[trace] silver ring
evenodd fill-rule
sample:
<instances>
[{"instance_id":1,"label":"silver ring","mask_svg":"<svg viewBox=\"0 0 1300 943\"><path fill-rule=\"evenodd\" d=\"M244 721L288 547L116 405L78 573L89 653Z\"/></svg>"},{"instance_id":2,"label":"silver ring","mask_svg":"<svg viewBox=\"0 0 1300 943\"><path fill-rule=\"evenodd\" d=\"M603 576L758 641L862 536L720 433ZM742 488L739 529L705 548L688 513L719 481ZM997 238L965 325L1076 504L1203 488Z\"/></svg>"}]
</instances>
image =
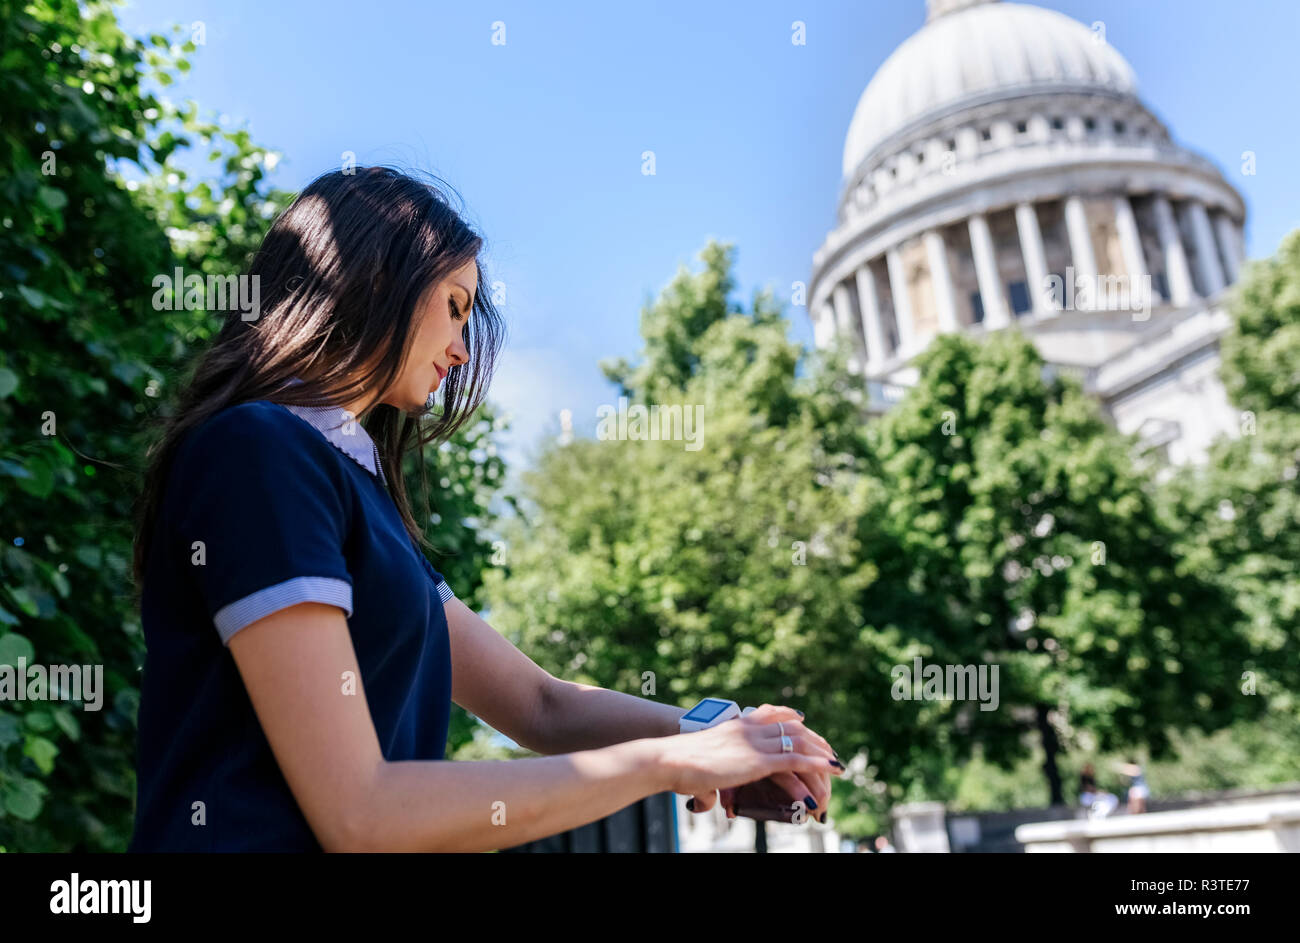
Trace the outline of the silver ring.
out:
<instances>
[{"instance_id":1,"label":"silver ring","mask_svg":"<svg viewBox=\"0 0 1300 943\"><path fill-rule=\"evenodd\" d=\"M778 730L780 736L785 736L784 726L782 722L777 722Z\"/></svg>"},{"instance_id":2,"label":"silver ring","mask_svg":"<svg viewBox=\"0 0 1300 943\"><path fill-rule=\"evenodd\" d=\"M793 752L793 744L790 737L782 735L781 738L781 742L782 752L785 753Z\"/></svg>"}]
</instances>

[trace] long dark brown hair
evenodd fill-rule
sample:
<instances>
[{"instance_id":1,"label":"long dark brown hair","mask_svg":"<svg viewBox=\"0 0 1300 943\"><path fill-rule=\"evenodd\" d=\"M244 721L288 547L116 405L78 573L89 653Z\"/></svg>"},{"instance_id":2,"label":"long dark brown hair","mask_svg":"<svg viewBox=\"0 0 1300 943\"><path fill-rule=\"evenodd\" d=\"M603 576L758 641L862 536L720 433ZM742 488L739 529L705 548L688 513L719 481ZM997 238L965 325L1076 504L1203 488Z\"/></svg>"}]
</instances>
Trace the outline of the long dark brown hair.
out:
<instances>
[{"instance_id":1,"label":"long dark brown hair","mask_svg":"<svg viewBox=\"0 0 1300 943\"><path fill-rule=\"evenodd\" d=\"M272 224L246 274L259 278L259 316L247 321L241 311L231 309L214 343L199 356L170 413L157 420L142 489L135 506L134 572L137 594L142 592L149 546L172 459L184 435L226 407L263 398L286 404L317 406L348 403L375 390L387 390L397 377L411 340L413 311L426 291L469 261L475 261L480 287L461 336L469 353L468 364L451 366L440 387L442 410L425 423L388 404L375 405L360 422L378 446L392 497L411 536L420 546L431 547L413 514L401 471L403 455L416 448L427 521L428 489L422 446L451 436L482 404L504 336L504 322L492 303L479 255L483 241L452 208L445 193L433 182L387 167L355 168L354 172L332 171L321 176L304 189ZM282 388L295 375L303 383Z\"/></svg>"}]
</instances>

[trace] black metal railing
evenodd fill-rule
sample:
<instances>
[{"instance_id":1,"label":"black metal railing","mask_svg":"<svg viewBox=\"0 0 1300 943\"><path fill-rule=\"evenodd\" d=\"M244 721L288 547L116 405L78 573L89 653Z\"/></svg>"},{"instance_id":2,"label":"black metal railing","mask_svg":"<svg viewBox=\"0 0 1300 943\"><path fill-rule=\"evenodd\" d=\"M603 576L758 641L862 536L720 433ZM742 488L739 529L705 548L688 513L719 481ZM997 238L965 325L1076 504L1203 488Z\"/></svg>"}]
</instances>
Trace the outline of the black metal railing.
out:
<instances>
[{"instance_id":1,"label":"black metal railing","mask_svg":"<svg viewBox=\"0 0 1300 943\"><path fill-rule=\"evenodd\" d=\"M501 849L501 853L676 853L678 849L674 794L666 792L648 797L595 822L562 833L509 848Z\"/></svg>"}]
</instances>

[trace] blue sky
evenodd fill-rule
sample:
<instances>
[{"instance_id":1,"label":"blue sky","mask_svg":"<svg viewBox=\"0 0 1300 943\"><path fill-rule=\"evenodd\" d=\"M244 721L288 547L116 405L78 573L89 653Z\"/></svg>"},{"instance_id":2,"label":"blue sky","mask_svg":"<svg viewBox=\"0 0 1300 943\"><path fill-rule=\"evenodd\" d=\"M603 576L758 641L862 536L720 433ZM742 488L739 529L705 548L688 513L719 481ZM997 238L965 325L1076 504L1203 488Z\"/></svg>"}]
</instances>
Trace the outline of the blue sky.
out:
<instances>
[{"instance_id":1,"label":"blue sky","mask_svg":"<svg viewBox=\"0 0 1300 943\"><path fill-rule=\"evenodd\" d=\"M391 163L432 171L462 195L472 222L485 237L489 278L505 282L510 336L490 394L516 424L505 454L518 465L567 406L580 433L594 430L597 406L617 400L596 365L603 358L636 354L640 310L712 236L736 243L739 300L763 285L787 299L792 281L809 279L812 254L832 228L845 132L861 91L890 52L924 22L924 0L651 3L505 2L480 3L202 0L132 0L118 11L125 28L137 34L202 20L207 33L188 77L168 91L249 128L256 142L283 152L275 185L296 190L352 150L360 163ZM1268 255L1300 219L1295 89L1300 88L1300 4L1289 0L1041 0L1083 23L1105 22L1107 38L1135 67L1140 95L1181 141L1214 160L1247 200L1247 255ZM789 307L793 338L812 343L804 308ZM807 46L790 44L791 22L806 22ZM657 175L641 175L641 153L655 151ZM1257 153L1255 176L1240 172L1245 149ZM493 21L505 22L506 45L491 44Z\"/></svg>"}]
</instances>

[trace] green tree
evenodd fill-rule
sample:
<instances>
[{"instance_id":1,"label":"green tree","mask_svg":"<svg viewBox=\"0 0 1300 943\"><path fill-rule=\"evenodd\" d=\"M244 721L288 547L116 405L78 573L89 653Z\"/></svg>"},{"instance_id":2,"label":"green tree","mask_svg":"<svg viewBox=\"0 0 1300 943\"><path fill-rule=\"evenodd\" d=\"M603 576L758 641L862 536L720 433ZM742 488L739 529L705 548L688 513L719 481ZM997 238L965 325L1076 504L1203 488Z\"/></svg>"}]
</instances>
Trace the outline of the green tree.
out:
<instances>
[{"instance_id":1,"label":"green tree","mask_svg":"<svg viewBox=\"0 0 1300 943\"><path fill-rule=\"evenodd\" d=\"M1221 375L1234 405L1241 410L1239 434L1217 441L1205 466L1185 469L1169 488L1170 514L1190 523L1182 537L1182 551L1234 595L1245 616L1245 629L1261 656L1237 675L1239 685L1253 692L1275 710L1300 714L1300 662L1294 654L1300 639L1300 476L1300 230L1287 236L1274 257L1248 264L1229 302L1234 323L1222 342Z\"/></svg>"},{"instance_id":2,"label":"green tree","mask_svg":"<svg viewBox=\"0 0 1300 943\"><path fill-rule=\"evenodd\" d=\"M912 639L927 662L999 665L1000 706L987 712L972 704L933 702L916 708L955 730L943 763L931 755L907 768L885 764L889 779L925 784L927 793L943 796L950 786L950 772L978 742L989 762L1008 767L1026 753L1025 731L1038 731L1052 802L1065 801L1055 756L1085 730L1102 750L1143 744L1156 756L1169 752L1168 727L1192 726L1211 731L1255 712L1256 705L1240 697L1235 681L1254 650L1236 630L1236 611L1222 587L1175 552L1176 533L1159 511L1150 470L1133 461L1131 441L1115 432L1074 381L1048 372L1032 344L1016 332L1001 332L981 342L956 335L936 339L919 362L920 379L900 406L869 430L869 461L891 492L886 526L903 545L903 555L881 564L881 578L862 603Z\"/></svg>"},{"instance_id":3,"label":"green tree","mask_svg":"<svg viewBox=\"0 0 1300 943\"><path fill-rule=\"evenodd\" d=\"M731 250L713 243L701 253L705 270L696 276L683 271L641 318L647 346L638 367L612 363L607 370L630 400L628 420L636 407L677 408L701 418L696 441L602 438L552 444L525 478L520 517L506 527L506 565L486 575L494 623L556 676L664 699L682 706L705 694L723 694L744 703L787 702L820 718L834 717L829 705L859 670L854 654L871 648L874 636L851 603L853 592L874 580L874 566L859 552L853 530L868 496L841 456L824 450L807 393L795 381L800 349L786 338L787 324L766 294L756 294L750 313L729 303ZM689 323L698 337L668 327Z\"/></svg>"},{"instance_id":4,"label":"green tree","mask_svg":"<svg viewBox=\"0 0 1300 943\"><path fill-rule=\"evenodd\" d=\"M962 771L972 760L1011 770L1041 747L1048 795L1065 801L1057 755L1076 746L1098 751L1138 747L1167 755L1173 729L1215 730L1260 709L1237 691L1238 670L1258 656L1225 589L1175 549L1176 527L1160 512L1153 475L1073 380L1052 375L1025 337L1008 331L982 341L940 337L919 361L919 383L881 421L865 422L859 379L844 374L844 351L837 351L800 377L801 358L770 298L758 293L748 313L730 304L730 248L710 244L699 275L683 272L641 313L645 347L636 366L620 361L605 368L631 405L702 404L707 418L699 450L677 441L584 440L552 445L525 481L521 518L509 527L507 564L486 578L495 623L556 675L637 693L655 678L655 695L683 705L704 693L722 693L741 701L784 700L798 706L853 760L851 781L836 783L836 820L851 831L878 828L883 805L905 799L985 795ZM984 712L975 701L907 700L894 696L895 667L926 664L998 666L999 708Z\"/></svg>"},{"instance_id":5,"label":"green tree","mask_svg":"<svg viewBox=\"0 0 1300 943\"><path fill-rule=\"evenodd\" d=\"M1275 257L1248 264L1234 293L1232 303L1233 327L1222 343L1222 378L1231 401L1242 409L1261 414L1300 416L1300 229L1284 238Z\"/></svg>"},{"instance_id":6,"label":"green tree","mask_svg":"<svg viewBox=\"0 0 1300 943\"><path fill-rule=\"evenodd\" d=\"M49 2L19 6L5 2L0 63L0 217L0 463L0 629L0 661L103 665L106 696L101 712L74 712L69 703L30 701L0 703L0 844L14 850L121 849L130 831L133 791L134 730L140 625L130 606L130 482L112 470L129 464L145 399L164 379L156 366L169 339L146 312L150 280L174 259L164 229L111 166L145 161L151 114L160 112L158 100L141 90L146 70L141 45L121 32L108 5Z\"/></svg>"},{"instance_id":7,"label":"green tree","mask_svg":"<svg viewBox=\"0 0 1300 943\"><path fill-rule=\"evenodd\" d=\"M888 698L889 668L899 661L906 642L899 630L883 631L858 601L877 581L878 560L897 553L879 527L888 497L883 487L860 472L849 447L862 438L862 397L834 369L800 377L805 353L787 338L788 324L770 294L756 292L747 311L732 302L732 247L710 243L700 254L702 272L682 271L641 314L645 346L635 367L622 360L606 365L606 373L628 400L627 427L632 430L637 407L678 408L701 415L698 441L607 436L550 445L524 480L520 517L506 526L506 564L485 577L494 624L554 675L687 705L702 695L719 694L746 704L786 703L803 710L846 759L858 752L913 749L914 715ZM852 783L835 783L842 809L870 828L882 824L882 796L871 765L859 762ZM873 714L864 707L863 678L884 679L884 699L870 698ZM618 432L607 412L605 433Z\"/></svg>"},{"instance_id":8,"label":"green tree","mask_svg":"<svg viewBox=\"0 0 1300 943\"><path fill-rule=\"evenodd\" d=\"M155 311L153 279L179 266L190 272L233 274L241 270L289 194L271 187L267 176L278 156L256 145L246 129L224 130L190 101L175 105L159 93L189 69L193 46L178 27L140 41L120 31L110 3L51 0L21 4L0 0L0 375L0 663L104 665L105 707L97 712L75 710L71 702L0 701L0 848L25 851L124 850L131 828L134 797L135 723L143 640L130 577L132 504L139 489L147 438L145 419L167 408L171 390L185 381L196 352L206 346L221 324L208 310ZM489 409L448 443L426 449L435 517L426 523L429 535L447 554L435 561L461 598L475 606L490 520L488 502L503 473L491 440L497 422ZM474 721L457 710L449 744L468 742Z\"/></svg>"}]
</instances>

